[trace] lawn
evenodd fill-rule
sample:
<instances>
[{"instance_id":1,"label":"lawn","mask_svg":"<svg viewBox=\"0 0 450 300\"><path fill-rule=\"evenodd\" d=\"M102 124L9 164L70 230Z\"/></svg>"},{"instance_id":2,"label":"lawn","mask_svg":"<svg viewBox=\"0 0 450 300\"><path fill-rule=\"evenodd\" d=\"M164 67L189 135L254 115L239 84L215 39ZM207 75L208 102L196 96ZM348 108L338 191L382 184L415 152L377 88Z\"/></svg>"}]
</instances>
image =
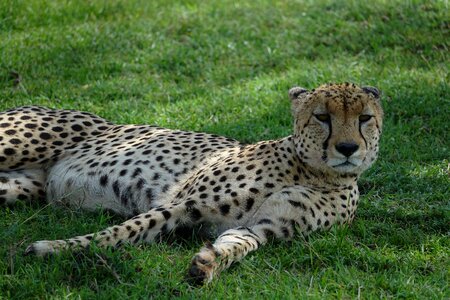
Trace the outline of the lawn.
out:
<instances>
[{"instance_id":1,"label":"lawn","mask_svg":"<svg viewBox=\"0 0 450 300\"><path fill-rule=\"evenodd\" d=\"M95 249L76 255L68 253L45 260L21 256L26 245L35 240L61 238L92 232L121 221L118 217L102 212L95 213L31 204L0 208L0 299L81 298L121 299L154 298L237 299L241 298L296 299L362 298L449 299L450 263L450 164L449 9L447 1L328 1L324 0L274 1L117 1L2 0L0 4L0 110L30 104L90 111L118 123L156 124L170 128L210 132L250 142L290 135L292 126L287 90L294 85L313 88L322 83L347 81L377 87L384 92L385 126L379 161L360 179L362 202L352 226L335 226L331 231L316 233L306 239L299 237L294 241L273 243L250 255L207 287L193 288L183 280L190 259L203 243L199 238L137 247L125 247L117 251Z\"/></svg>"}]
</instances>

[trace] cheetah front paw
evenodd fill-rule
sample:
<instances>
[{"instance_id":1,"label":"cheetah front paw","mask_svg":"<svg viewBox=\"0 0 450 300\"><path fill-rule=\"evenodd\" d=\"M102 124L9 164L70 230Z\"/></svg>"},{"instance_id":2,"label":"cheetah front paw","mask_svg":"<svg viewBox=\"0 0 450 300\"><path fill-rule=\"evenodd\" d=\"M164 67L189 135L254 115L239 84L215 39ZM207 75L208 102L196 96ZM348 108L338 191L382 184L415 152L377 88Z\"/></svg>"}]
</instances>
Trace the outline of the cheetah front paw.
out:
<instances>
[{"instance_id":1,"label":"cheetah front paw","mask_svg":"<svg viewBox=\"0 0 450 300\"><path fill-rule=\"evenodd\" d=\"M54 240L52 241L44 240L42 241L38 241L31 244L27 247L24 253L25 256L29 255L33 255L41 257L60 252L61 250L65 248L66 244L66 242L61 240Z\"/></svg>"},{"instance_id":2,"label":"cheetah front paw","mask_svg":"<svg viewBox=\"0 0 450 300\"><path fill-rule=\"evenodd\" d=\"M214 276L214 274L218 269L218 264L216 261L218 255L211 244L202 249L199 253L195 255L191 262L187 277L188 282L194 285L200 285L211 282Z\"/></svg>"}]
</instances>

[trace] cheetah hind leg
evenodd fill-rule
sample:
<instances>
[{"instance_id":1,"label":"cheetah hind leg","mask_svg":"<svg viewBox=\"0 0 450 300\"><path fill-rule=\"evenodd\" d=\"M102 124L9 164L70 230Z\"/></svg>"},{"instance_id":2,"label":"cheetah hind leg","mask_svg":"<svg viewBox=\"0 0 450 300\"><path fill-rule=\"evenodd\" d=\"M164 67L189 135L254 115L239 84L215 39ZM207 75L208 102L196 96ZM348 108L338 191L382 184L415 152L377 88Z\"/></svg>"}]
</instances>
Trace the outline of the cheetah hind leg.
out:
<instances>
[{"instance_id":1,"label":"cheetah hind leg","mask_svg":"<svg viewBox=\"0 0 450 300\"><path fill-rule=\"evenodd\" d=\"M177 227L192 224L191 220L192 218L185 205L169 205L154 208L145 213L136 216L119 225L115 225L107 228L99 232L75 237L65 240L45 240L35 242L28 246L24 254L28 255L45 256L49 254L55 254L65 250L81 250L89 247L93 242L100 247L106 247L110 246L117 247L125 243L135 244L140 243L151 243L157 239L157 237L172 231Z\"/></svg>"},{"instance_id":2,"label":"cheetah hind leg","mask_svg":"<svg viewBox=\"0 0 450 300\"><path fill-rule=\"evenodd\" d=\"M44 170L34 169L32 170L5 171L0 171L0 205L14 205L18 200L20 201L45 200L44 184L46 176Z\"/></svg>"}]
</instances>

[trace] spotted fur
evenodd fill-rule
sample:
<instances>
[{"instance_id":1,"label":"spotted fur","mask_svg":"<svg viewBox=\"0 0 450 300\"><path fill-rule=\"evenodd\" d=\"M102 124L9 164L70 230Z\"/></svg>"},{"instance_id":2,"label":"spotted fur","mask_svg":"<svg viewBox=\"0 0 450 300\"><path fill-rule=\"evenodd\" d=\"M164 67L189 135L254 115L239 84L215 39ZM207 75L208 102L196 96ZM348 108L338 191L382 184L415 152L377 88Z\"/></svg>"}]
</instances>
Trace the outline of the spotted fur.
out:
<instances>
[{"instance_id":1,"label":"spotted fur","mask_svg":"<svg viewBox=\"0 0 450 300\"><path fill-rule=\"evenodd\" d=\"M118 246L124 243L150 243L179 227L192 227L200 224L216 231L218 237L213 244L207 244L193 258L188 274L196 283L209 282L223 270L264 244L271 238L292 239L296 230L305 235L315 231L351 221L354 217L359 197L357 179L376 159L382 124L382 112L378 90L371 87L358 87L352 84L329 84L310 91L296 87L289 91L294 119L294 134L285 138L245 145L231 139L210 134L180 131L151 126L115 125L92 114L66 110L52 110L40 107L21 107L0 114L0 203L12 204L18 200L46 199L49 203L61 202L91 210L101 207L132 218L119 225L115 225L98 232L64 240L38 241L28 247L25 253L41 256L67 249L82 249L94 242L99 246Z\"/></svg>"}]
</instances>

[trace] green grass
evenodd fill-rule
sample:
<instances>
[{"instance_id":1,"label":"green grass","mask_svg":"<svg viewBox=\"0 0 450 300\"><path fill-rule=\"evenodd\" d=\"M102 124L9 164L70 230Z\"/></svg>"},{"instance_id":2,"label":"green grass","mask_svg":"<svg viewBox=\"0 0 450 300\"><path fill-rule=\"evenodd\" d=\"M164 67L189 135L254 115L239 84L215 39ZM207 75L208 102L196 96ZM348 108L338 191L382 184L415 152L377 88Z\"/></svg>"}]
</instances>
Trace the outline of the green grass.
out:
<instances>
[{"instance_id":1,"label":"green grass","mask_svg":"<svg viewBox=\"0 0 450 300\"><path fill-rule=\"evenodd\" d=\"M450 113L448 64L450 16L447 1L210 1L76 1L2 0L0 6L0 109L29 104L86 110L120 123L142 123L221 134L248 142L281 137L290 134L292 128L287 90L294 85L312 88L322 83L347 81L376 86L384 92L385 128L379 161L361 179L362 202L356 219L350 227L335 227L329 232L314 234L305 241L301 238L289 243L275 243L262 248L220 276L218 280L206 287L192 288L182 280L191 257L203 242L194 238L184 243L167 243L124 248L117 251L99 249L75 256L67 254L45 260L21 256L26 245L34 240L60 238L96 231L121 219L105 214L26 204L0 210L0 298L17 299L40 298L170 298L174 297L207 299L222 298L314 299L361 298L449 299L450 241L449 119Z\"/></svg>"}]
</instances>

